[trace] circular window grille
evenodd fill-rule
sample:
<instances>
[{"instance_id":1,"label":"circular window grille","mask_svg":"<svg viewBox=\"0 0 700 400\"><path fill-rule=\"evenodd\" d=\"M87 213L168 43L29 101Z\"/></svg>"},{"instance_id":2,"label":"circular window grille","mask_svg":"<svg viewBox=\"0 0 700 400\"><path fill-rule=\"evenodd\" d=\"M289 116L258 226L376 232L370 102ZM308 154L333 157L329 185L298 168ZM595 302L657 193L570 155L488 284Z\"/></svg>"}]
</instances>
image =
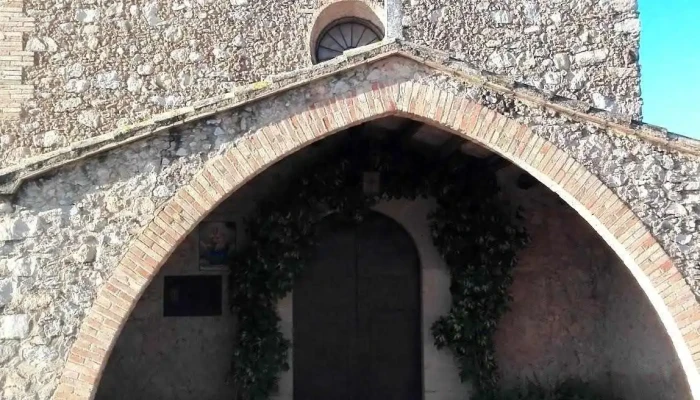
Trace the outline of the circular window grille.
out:
<instances>
[{"instance_id":1,"label":"circular window grille","mask_svg":"<svg viewBox=\"0 0 700 400\"><path fill-rule=\"evenodd\" d=\"M324 30L319 37L316 48L316 58L317 62L321 62L329 60L342 55L343 51L371 44L380 41L382 36L379 30L366 21L355 19L338 21Z\"/></svg>"}]
</instances>

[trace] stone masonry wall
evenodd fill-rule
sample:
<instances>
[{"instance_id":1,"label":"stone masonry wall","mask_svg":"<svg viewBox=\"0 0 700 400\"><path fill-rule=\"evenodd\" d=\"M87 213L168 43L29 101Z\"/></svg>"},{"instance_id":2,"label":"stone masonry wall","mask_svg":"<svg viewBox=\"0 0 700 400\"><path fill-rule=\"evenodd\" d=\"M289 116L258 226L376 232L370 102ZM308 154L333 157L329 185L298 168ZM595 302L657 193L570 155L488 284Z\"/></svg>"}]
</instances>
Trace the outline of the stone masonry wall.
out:
<instances>
[{"instance_id":1,"label":"stone masonry wall","mask_svg":"<svg viewBox=\"0 0 700 400\"><path fill-rule=\"evenodd\" d=\"M504 97L401 58L390 58L382 62L360 67L333 77L189 124L162 135L115 149L101 156L85 160L24 184L11 202L0 202L0 374L0 399L14 400L29 397L48 399L54 390L79 326L94 300L96 291L115 268L130 242L161 206L200 169L206 161L220 154L241 138L272 122L305 109L311 104L339 95L346 95L351 87L358 92L371 91L372 82L395 83L410 81L428 85L472 99L532 126L536 133L551 140L609 184L654 232L679 268L694 286L697 280L700 243L698 229L700 222L700 164L696 158L660 148L641 139L613 135L599 128L523 104L510 102Z\"/></svg>"},{"instance_id":2,"label":"stone masonry wall","mask_svg":"<svg viewBox=\"0 0 700 400\"><path fill-rule=\"evenodd\" d=\"M638 17L636 0L599 0L567 1L549 0L503 1L469 0L456 2L448 0L404 0L404 36L408 40L453 54L486 70L512 77L517 80L554 93L588 102L599 108L641 118L640 74L638 58L640 23Z\"/></svg>"},{"instance_id":3,"label":"stone masonry wall","mask_svg":"<svg viewBox=\"0 0 700 400\"><path fill-rule=\"evenodd\" d=\"M523 208L524 220L532 242L521 251L510 291L514 299L510 310L502 319L495 337L497 354L504 386L525 385L531 380L550 386L572 377L578 377L608 389L611 394L625 400L687 400L691 398L678 359L656 313L633 277L612 251L580 216L541 184L526 191L516 188L512 183L518 174L518 169L509 169L510 179L503 177L506 196Z\"/></svg>"},{"instance_id":4,"label":"stone masonry wall","mask_svg":"<svg viewBox=\"0 0 700 400\"><path fill-rule=\"evenodd\" d=\"M33 98L22 102L25 116L22 124L0 125L0 167L13 164L24 158L56 149L76 141L108 132L116 127L142 120L148 116L232 91L238 86L258 81L269 75L292 71L309 66L308 34L313 24L314 12L330 1L310 0L219 1L143 0L100 2L89 0L57 1L23 0L26 15L36 21L36 28L27 34L23 50L36 53L36 61L26 68L25 84L34 87ZM597 106L640 117L639 75L636 60L639 24L634 0L604 0L599 3L590 0L572 3L550 0L493 3L471 0L458 2L406 0L403 5L404 36L419 43L453 52L484 69L508 73L514 77L566 95L592 102ZM389 0L392 18L400 18L400 1Z\"/></svg>"},{"instance_id":5,"label":"stone masonry wall","mask_svg":"<svg viewBox=\"0 0 700 400\"><path fill-rule=\"evenodd\" d=\"M66 1L24 0L26 14L36 20L36 28L28 34L24 50L37 53L36 62L26 69L26 82L35 86L34 99L24 102L26 116L22 124L5 124L0 131L0 167L10 165L23 158L65 146L75 141L108 132L116 127L142 120L152 114L232 91L238 86L255 82L271 74L286 72L311 65L306 35L312 24L312 13L323 3L318 0L213 1L147 0L100 2L89 0Z\"/></svg>"}]
</instances>

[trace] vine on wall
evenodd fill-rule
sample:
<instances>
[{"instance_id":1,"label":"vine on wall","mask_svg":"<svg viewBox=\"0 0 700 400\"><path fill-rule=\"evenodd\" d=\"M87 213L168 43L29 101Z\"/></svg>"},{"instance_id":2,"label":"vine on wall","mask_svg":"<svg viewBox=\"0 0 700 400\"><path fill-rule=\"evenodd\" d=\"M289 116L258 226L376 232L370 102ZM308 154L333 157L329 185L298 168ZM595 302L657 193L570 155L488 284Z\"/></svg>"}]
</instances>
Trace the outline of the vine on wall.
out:
<instances>
[{"instance_id":1,"label":"vine on wall","mask_svg":"<svg viewBox=\"0 0 700 400\"><path fill-rule=\"evenodd\" d=\"M493 334L511 299L507 291L512 282L511 272L516 264L518 250L527 243L527 235L516 222L517 215L500 197L496 176L486 169L463 163L459 168L434 163L420 155L401 151L394 143L384 142L366 152L353 147L342 153L333 164L314 168L290 183L285 192L259 205L249 222L250 244L235 256L232 263L231 286L232 304L239 317L237 347L233 356L233 377L237 385L239 400L265 400L274 392L281 372L290 369L287 362L290 343L280 332L276 304L292 290L295 279L303 272L304 263L315 244L314 226L330 213L339 213L360 221L379 201L394 199L436 198L437 207L429 216L433 241L450 269L452 302L450 311L431 326L437 348L449 348L458 361L462 380L473 382L479 393L493 393L497 387L498 373L494 355ZM379 172L382 188L375 195L366 195L362 189L363 172Z\"/></svg>"}]
</instances>

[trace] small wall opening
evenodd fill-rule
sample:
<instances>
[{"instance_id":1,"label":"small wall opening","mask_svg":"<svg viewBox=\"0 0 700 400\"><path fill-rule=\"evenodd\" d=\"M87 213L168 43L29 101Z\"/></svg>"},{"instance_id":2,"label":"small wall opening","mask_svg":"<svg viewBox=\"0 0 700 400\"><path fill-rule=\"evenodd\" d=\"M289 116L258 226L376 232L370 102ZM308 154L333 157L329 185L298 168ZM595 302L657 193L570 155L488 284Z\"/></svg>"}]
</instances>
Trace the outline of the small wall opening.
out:
<instances>
[{"instance_id":1,"label":"small wall opening","mask_svg":"<svg viewBox=\"0 0 700 400\"><path fill-rule=\"evenodd\" d=\"M341 55L344 51L364 46L381 41L385 34L385 19L379 16L384 13L375 6L361 1L351 0L334 2L321 9L318 13L309 34L309 48L312 61L316 63L327 61Z\"/></svg>"}]
</instances>

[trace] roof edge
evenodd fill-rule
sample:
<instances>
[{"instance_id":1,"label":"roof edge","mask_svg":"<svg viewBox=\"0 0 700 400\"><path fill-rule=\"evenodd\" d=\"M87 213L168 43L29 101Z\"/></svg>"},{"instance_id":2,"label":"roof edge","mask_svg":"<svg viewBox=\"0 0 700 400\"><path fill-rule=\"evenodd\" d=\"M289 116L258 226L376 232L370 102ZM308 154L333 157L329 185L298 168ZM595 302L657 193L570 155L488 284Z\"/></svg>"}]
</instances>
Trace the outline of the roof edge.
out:
<instances>
[{"instance_id":1,"label":"roof edge","mask_svg":"<svg viewBox=\"0 0 700 400\"><path fill-rule=\"evenodd\" d=\"M285 92L354 68L394 56L401 56L462 80L515 98L526 103L546 108L582 122L587 122L619 134L639 137L656 145L690 155L700 156L700 141L670 132L666 129L596 108L587 103L549 93L507 77L477 68L465 60L454 57L447 53L399 39L391 39L372 45L347 51L342 56L328 62L289 72L270 76L261 81L235 88L232 92L198 101L189 106L157 114L139 122L117 128L107 133L77 142L56 150L28 158L17 164L0 169L0 196L11 196L21 187L22 183L61 167L150 137L178 126L198 120Z\"/></svg>"}]
</instances>

